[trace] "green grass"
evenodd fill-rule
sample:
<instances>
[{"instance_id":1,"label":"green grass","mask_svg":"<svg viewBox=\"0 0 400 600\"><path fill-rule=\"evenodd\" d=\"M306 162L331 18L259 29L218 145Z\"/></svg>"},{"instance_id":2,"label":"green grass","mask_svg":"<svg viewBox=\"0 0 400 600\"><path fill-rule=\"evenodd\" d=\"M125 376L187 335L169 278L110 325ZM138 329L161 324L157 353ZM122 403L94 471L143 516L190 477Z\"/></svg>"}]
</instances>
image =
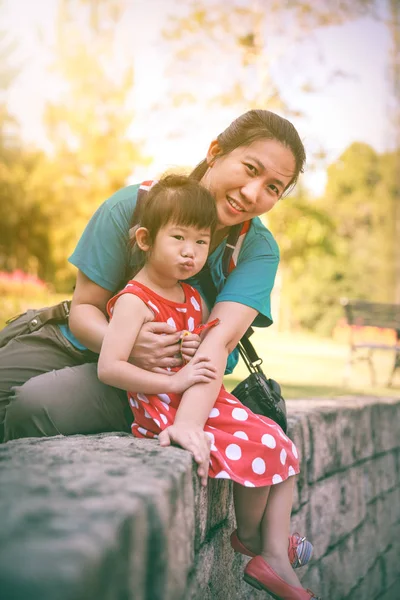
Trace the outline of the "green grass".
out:
<instances>
[{"instance_id":1,"label":"green grass","mask_svg":"<svg viewBox=\"0 0 400 600\"><path fill-rule=\"evenodd\" d=\"M263 360L263 369L267 376L277 380L281 385L284 398L332 397L352 394L352 395L400 396L400 369L398 369L391 388L386 386L394 362L394 351L378 351L374 353L373 359L377 381L375 386L371 385L369 369L366 361L357 362L353 367L349 385L345 385L343 381L346 363L349 353L349 346L330 339L322 339L307 333L278 333L271 329L257 329L251 338L259 355ZM232 375L225 377L224 383L229 391L249 374L242 360Z\"/></svg>"}]
</instances>

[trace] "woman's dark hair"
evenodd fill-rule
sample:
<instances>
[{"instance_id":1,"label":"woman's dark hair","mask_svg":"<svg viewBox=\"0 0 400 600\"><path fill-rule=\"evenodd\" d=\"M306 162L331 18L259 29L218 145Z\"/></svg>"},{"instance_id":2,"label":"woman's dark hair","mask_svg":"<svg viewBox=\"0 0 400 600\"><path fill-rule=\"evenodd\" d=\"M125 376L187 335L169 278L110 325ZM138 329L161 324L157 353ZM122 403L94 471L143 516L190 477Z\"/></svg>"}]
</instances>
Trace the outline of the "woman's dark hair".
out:
<instances>
[{"instance_id":1,"label":"woman's dark hair","mask_svg":"<svg viewBox=\"0 0 400 600\"><path fill-rule=\"evenodd\" d=\"M154 243L158 231L169 223L184 226L192 226L202 230L209 230L212 237L217 225L217 213L215 199L207 189L194 179L181 175L171 174L161 178L137 203L131 223L131 227L139 226L148 229L150 245ZM145 261L145 253L138 248L133 235L130 243L133 248L135 266L138 265L136 272L142 267Z\"/></svg>"},{"instance_id":2,"label":"woman's dark hair","mask_svg":"<svg viewBox=\"0 0 400 600\"><path fill-rule=\"evenodd\" d=\"M238 147L247 146L258 140L265 139L277 140L292 151L295 161L296 166L295 173L290 183L285 190L288 191L294 187L300 174L304 171L306 156L305 149L297 131L290 121L270 111L258 109L254 109L243 114L231 123L217 138L218 143L221 150L219 156L227 155ZM208 167L206 158L195 167L189 177L200 181L206 172Z\"/></svg>"}]
</instances>

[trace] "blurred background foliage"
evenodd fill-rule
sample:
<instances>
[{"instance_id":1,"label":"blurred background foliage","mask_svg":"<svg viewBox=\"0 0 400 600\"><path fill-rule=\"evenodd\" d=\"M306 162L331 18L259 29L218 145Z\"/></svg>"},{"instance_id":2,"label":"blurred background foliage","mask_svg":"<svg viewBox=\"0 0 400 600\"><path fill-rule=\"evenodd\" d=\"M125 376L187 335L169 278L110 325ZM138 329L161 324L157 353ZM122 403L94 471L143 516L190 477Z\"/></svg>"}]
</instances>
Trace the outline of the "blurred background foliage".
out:
<instances>
[{"instance_id":1,"label":"blurred background foliage","mask_svg":"<svg viewBox=\"0 0 400 600\"><path fill-rule=\"evenodd\" d=\"M131 98L135 90L134 66L118 54L118 31L128 0L59 0L54 32L52 71L59 75L63 90L58 101L48 101L43 116L48 142L44 150L25 143L7 100L7 91L21 70L30 66L17 64L14 57L16 42L8 31L0 31L0 266L3 298L12 295L19 301L0 304L1 320L29 300L47 303L49 292L71 295L75 274L67 261L87 221L102 201L130 181L138 167L150 166L153 157L147 155L141 140L128 135L136 117ZM321 197L315 197L300 182L290 197L282 199L267 221L281 248L279 323L283 329L307 329L329 335L341 315L338 299L342 296L388 302L400 301L400 205L398 103L394 102L391 116L395 141L392 152L379 153L365 143L354 141L327 169L327 185ZM267 107L295 120L302 115L295 98L284 98L274 77L273 58L268 52L267 36L275 36L283 45L303 38L316 29L342 23L366 14L376 17L377 3L371 0L301 2L196 0L180 0L186 11L171 14L163 25L163 47L169 54L169 91L160 102L149 102L150 113L164 115L189 107L189 113L182 113L181 125L183 129L201 101L211 112L214 107L235 106L237 114L252 107ZM388 27L391 34L390 77L394 99L400 100L399 70L400 0L387 0ZM9 276L17 271L16 281L24 281L20 272L46 282L45 293L28 286L24 295ZM311 151L310 167L325 159L324 143ZM217 74L200 92L198 82L207 76L210 61L214 62ZM217 87L219 69L233 73L228 86ZM313 94L315 83L300 78L299 86ZM265 27L266 6L270 17Z\"/></svg>"}]
</instances>

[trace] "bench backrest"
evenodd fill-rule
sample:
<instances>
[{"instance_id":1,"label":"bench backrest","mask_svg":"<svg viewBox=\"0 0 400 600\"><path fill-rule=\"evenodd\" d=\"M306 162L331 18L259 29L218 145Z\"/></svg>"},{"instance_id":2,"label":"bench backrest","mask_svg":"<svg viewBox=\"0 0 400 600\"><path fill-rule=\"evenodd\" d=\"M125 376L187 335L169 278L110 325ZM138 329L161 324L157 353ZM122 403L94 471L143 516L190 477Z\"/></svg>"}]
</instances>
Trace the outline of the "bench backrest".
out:
<instances>
[{"instance_id":1,"label":"bench backrest","mask_svg":"<svg viewBox=\"0 0 400 600\"><path fill-rule=\"evenodd\" d=\"M395 329L398 333L400 330L400 304L375 303L361 300L349 300L345 298L340 300L344 308L347 320L349 325L362 326L366 326Z\"/></svg>"}]
</instances>

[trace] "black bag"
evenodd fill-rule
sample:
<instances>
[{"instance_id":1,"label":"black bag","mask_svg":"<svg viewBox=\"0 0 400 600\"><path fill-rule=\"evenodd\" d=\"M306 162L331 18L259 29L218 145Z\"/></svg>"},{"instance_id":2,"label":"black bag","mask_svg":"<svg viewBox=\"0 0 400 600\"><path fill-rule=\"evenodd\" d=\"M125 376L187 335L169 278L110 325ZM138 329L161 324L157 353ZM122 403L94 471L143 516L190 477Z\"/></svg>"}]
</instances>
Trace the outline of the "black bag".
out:
<instances>
[{"instance_id":1,"label":"black bag","mask_svg":"<svg viewBox=\"0 0 400 600\"><path fill-rule=\"evenodd\" d=\"M286 403L281 394L281 387L274 379L268 379L261 369L262 360L258 356L246 333L242 338L238 345L239 351L250 373L248 377L234 388L231 393L236 397L248 408L253 412L267 417L275 421L282 429L286 434L287 428Z\"/></svg>"}]
</instances>

